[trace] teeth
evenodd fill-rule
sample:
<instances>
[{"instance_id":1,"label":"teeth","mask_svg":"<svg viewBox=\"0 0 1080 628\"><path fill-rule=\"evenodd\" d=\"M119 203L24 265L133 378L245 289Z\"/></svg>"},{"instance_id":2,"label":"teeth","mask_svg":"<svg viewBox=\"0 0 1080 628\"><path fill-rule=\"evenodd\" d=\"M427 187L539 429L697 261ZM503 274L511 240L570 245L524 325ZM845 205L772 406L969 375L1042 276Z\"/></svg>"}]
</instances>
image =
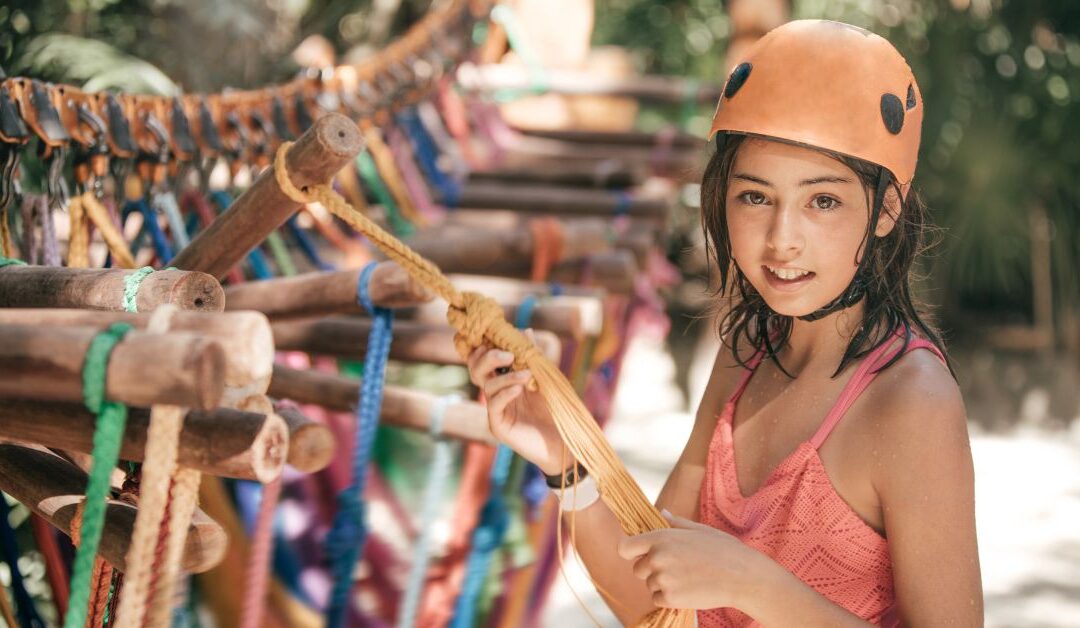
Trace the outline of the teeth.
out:
<instances>
[{"instance_id":1,"label":"teeth","mask_svg":"<svg viewBox=\"0 0 1080 628\"><path fill-rule=\"evenodd\" d=\"M768 267L769 270L778 277L785 280L793 280L804 276L810 274L810 271L801 270L786 268L778 268Z\"/></svg>"}]
</instances>

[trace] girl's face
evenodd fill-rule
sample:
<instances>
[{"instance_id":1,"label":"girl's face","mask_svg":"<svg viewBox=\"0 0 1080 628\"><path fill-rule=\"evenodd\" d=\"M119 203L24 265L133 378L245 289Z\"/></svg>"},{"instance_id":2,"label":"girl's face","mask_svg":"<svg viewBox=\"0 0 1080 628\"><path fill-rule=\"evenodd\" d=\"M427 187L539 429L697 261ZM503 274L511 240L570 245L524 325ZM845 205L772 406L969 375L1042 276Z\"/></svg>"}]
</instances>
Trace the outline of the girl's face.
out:
<instances>
[{"instance_id":1,"label":"girl's face","mask_svg":"<svg viewBox=\"0 0 1080 628\"><path fill-rule=\"evenodd\" d=\"M856 255L864 239L868 220L868 194L858 175L840 161L813 149L751 137L742 142L731 170L725 206L732 255L739 269L772 309L779 314L795 317L810 314L840 295L851 282L857 269ZM879 236L885 235L892 226L892 221L883 210L877 230Z\"/></svg>"}]
</instances>

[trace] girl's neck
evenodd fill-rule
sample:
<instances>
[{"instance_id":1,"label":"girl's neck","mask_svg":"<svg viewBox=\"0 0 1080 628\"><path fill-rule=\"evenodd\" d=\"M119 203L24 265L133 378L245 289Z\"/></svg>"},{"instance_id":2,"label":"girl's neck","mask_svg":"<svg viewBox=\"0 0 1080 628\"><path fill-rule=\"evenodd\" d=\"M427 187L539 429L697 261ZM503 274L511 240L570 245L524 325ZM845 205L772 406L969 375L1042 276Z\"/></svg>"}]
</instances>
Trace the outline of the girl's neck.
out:
<instances>
[{"instance_id":1,"label":"girl's neck","mask_svg":"<svg viewBox=\"0 0 1080 628\"><path fill-rule=\"evenodd\" d=\"M787 343L779 356L786 369L795 376L808 367L824 371L831 374L839 363L852 337L862 323L864 315L864 303L860 302L855 305L814 321L805 321L793 317L791 332Z\"/></svg>"}]
</instances>

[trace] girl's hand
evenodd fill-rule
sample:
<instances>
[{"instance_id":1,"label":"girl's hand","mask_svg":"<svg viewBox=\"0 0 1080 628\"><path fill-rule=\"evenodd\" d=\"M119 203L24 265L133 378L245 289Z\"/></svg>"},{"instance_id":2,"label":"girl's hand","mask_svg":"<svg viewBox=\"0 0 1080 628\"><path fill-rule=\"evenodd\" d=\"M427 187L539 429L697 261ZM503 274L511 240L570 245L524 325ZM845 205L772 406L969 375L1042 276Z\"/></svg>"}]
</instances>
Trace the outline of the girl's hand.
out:
<instances>
[{"instance_id":1,"label":"girl's hand","mask_svg":"<svg viewBox=\"0 0 1080 628\"><path fill-rule=\"evenodd\" d=\"M633 562L633 574L644 581L653 595L655 606L688 609L706 609L743 606L747 592L752 590L761 583L766 569L775 563L765 555L744 544L736 538L718 529L675 516L665 510L662 514L673 527L649 532L623 539L618 546L619 556Z\"/></svg>"},{"instance_id":2,"label":"girl's hand","mask_svg":"<svg viewBox=\"0 0 1080 628\"><path fill-rule=\"evenodd\" d=\"M513 354L486 346L482 346L473 351L468 358L467 363L471 380L485 393L490 429L496 439L505 444L527 460L535 464L546 474L554 475L573 465L574 461L569 451L563 452L564 446L545 402L539 393L526 390L525 386L532 376L529 370L497 374L496 369L510 366L513 362ZM535 345L535 338L530 328L524 332Z\"/></svg>"}]
</instances>

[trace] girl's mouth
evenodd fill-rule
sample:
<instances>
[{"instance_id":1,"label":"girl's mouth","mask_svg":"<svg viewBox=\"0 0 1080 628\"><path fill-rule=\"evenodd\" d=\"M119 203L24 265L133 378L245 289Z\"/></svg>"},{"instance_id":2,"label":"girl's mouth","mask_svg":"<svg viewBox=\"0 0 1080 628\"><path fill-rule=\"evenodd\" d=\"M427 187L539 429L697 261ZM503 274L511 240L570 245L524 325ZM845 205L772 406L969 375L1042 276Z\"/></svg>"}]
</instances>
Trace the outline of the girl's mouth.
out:
<instances>
[{"instance_id":1,"label":"girl's mouth","mask_svg":"<svg viewBox=\"0 0 1080 628\"><path fill-rule=\"evenodd\" d=\"M817 275L813 272L795 268L771 267L763 264L762 268L766 278L772 288L782 291L793 291L797 290L810 281Z\"/></svg>"}]
</instances>

